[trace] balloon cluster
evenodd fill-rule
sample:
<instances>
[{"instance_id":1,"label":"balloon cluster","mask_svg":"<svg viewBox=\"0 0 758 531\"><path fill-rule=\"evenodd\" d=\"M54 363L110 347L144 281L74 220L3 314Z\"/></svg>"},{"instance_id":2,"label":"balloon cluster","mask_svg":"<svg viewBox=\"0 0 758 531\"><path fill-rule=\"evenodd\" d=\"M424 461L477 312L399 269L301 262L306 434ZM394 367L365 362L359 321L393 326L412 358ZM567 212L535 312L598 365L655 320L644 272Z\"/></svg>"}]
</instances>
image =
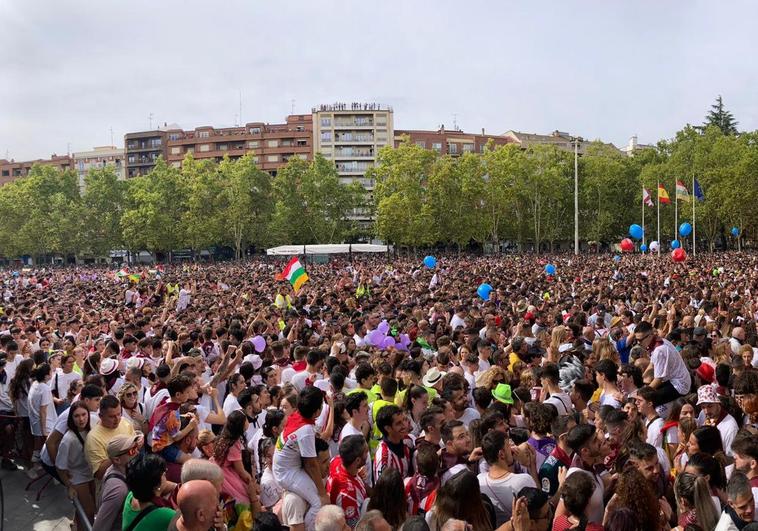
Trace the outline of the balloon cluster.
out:
<instances>
[{"instance_id":1,"label":"balloon cluster","mask_svg":"<svg viewBox=\"0 0 758 531\"><path fill-rule=\"evenodd\" d=\"M377 328L369 333L364 340L367 345L383 349L395 348L395 349L408 352L411 341L407 334L399 334L398 341L393 335L389 334L390 330L389 323L384 319L377 327Z\"/></svg>"}]
</instances>

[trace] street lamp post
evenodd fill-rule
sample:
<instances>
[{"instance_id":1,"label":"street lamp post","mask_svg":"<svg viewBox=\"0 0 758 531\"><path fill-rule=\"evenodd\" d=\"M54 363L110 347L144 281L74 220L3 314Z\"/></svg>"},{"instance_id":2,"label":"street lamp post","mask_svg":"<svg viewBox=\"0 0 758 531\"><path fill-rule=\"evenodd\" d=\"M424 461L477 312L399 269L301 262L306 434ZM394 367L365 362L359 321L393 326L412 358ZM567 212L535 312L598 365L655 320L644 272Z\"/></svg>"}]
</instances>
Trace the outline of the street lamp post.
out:
<instances>
[{"instance_id":1,"label":"street lamp post","mask_svg":"<svg viewBox=\"0 0 758 531\"><path fill-rule=\"evenodd\" d=\"M574 170L575 170L574 181L574 254L579 255L579 231L578 227L579 219L578 194L578 137L574 138L575 149Z\"/></svg>"}]
</instances>

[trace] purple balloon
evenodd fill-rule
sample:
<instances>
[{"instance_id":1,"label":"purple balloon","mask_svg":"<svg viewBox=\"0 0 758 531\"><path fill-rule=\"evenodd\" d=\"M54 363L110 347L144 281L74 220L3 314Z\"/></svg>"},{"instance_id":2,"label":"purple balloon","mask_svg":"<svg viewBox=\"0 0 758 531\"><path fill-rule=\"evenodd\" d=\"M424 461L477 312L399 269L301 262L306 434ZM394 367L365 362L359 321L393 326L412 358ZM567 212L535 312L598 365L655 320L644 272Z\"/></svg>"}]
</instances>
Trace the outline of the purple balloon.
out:
<instances>
[{"instance_id":1,"label":"purple balloon","mask_svg":"<svg viewBox=\"0 0 758 531\"><path fill-rule=\"evenodd\" d=\"M382 334L385 335L388 333L390 328L388 322L384 320L378 325L377 330L381 331Z\"/></svg>"},{"instance_id":2,"label":"purple balloon","mask_svg":"<svg viewBox=\"0 0 758 531\"><path fill-rule=\"evenodd\" d=\"M254 337L251 341L257 353L260 353L264 351L266 346L266 342L265 338L259 335Z\"/></svg>"},{"instance_id":3,"label":"purple balloon","mask_svg":"<svg viewBox=\"0 0 758 531\"><path fill-rule=\"evenodd\" d=\"M394 338L390 337L385 337L382 342L381 346L385 349L395 346L395 342Z\"/></svg>"},{"instance_id":4,"label":"purple balloon","mask_svg":"<svg viewBox=\"0 0 758 531\"><path fill-rule=\"evenodd\" d=\"M377 329L372 331L368 334L366 340L370 345L380 347L386 335L380 331L382 330Z\"/></svg>"},{"instance_id":5,"label":"purple balloon","mask_svg":"<svg viewBox=\"0 0 758 531\"><path fill-rule=\"evenodd\" d=\"M407 334L401 334L400 337L400 344L407 349L407 347L411 344L411 340Z\"/></svg>"}]
</instances>

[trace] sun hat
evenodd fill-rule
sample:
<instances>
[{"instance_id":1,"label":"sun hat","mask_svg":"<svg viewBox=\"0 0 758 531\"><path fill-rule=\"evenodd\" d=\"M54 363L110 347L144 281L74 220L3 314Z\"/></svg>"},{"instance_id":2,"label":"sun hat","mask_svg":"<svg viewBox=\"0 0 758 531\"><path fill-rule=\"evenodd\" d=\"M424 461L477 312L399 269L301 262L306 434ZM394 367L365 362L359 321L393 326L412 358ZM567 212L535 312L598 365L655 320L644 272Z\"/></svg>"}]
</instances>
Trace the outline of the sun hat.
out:
<instances>
[{"instance_id":1,"label":"sun hat","mask_svg":"<svg viewBox=\"0 0 758 531\"><path fill-rule=\"evenodd\" d=\"M721 403L718 397L716 390L713 386L709 385L704 385L699 388L697 392L698 398L697 405L708 404L719 404Z\"/></svg>"},{"instance_id":2,"label":"sun hat","mask_svg":"<svg viewBox=\"0 0 758 531\"><path fill-rule=\"evenodd\" d=\"M427 372L423 378L422 383L427 387L432 387L438 383L445 375L446 373L441 371L435 367L431 367Z\"/></svg>"},{"instance_id":3,"label":"sun hat","mask_svg":"<svg viewBox=\"0 0 758 531\"><path fill-rule=\"evenodd\" d=\"M118 363L115 359L111 358L106 358L101 361L99 371L102 376L108 376L112 374L116 371L118 367Z\"/></svg>"},{"instance_id":4,"label":"sun hat","mask_svg":"<svg viewBox=\"0 0 758 531\"><path fill-rule=\"evenodd\" d=\"M510 405L514 403L511 386L509 384L501 383L496 386L496 388L492 391L492 395L494 399L502 403Z\"/></svg>"}]
</instances>

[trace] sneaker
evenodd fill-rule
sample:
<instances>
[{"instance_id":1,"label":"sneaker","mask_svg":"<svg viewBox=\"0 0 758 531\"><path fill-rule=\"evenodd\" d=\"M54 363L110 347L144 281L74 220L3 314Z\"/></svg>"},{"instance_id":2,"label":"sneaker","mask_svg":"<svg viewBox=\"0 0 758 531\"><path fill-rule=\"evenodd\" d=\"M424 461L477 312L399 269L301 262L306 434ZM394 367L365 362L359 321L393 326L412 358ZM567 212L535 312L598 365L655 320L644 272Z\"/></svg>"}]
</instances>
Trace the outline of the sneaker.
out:
<instances>
[{"instance_id":1,"label":"sneaker","mask_svg":"<svg viewBox=\"0 0 758 531\"><path fill-rule=\"evenodd\" d=\"M4 470L12 471L16 471L19 469L18 468L10 459L6 458L2 458L2 460L0 463L0 467Z\"/></svg>"}]
</instances>

